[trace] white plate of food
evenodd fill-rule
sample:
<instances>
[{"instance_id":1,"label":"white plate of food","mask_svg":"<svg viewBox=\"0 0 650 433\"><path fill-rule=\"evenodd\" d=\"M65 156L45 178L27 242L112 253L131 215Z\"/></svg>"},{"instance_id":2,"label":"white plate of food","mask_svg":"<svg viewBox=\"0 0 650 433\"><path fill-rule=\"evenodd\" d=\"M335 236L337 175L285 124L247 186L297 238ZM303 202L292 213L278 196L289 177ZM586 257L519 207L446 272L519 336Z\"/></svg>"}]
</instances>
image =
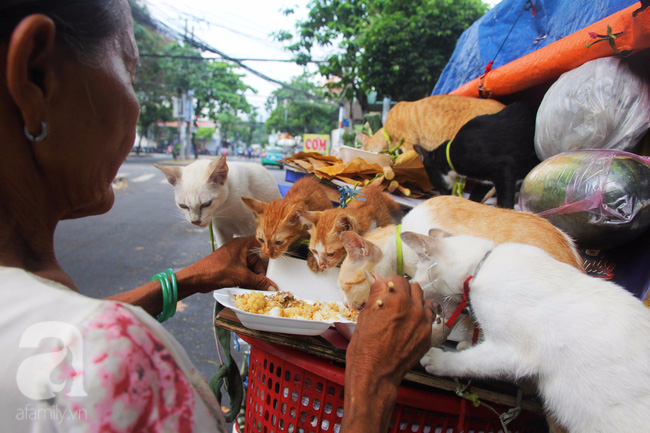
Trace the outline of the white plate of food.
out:
<instances>
[{"instance_id":1,"label":"white plate of food","mask_svg":"<svg viewBox=\"0 0 650 433\"><path fill-rule=\"evenodd\" d=\"M348 310L339 302L325 302L301 299L294 296L289 292L272 292L233 288L224 288L213 292L213 296L219 303L235 312L236 316L244 326L250 329L271 332L299 335L314 336L322 334L331 326L335 326L343 335L349 338L354 330L355 321L349 319L344 316ZM282 317L287 315L293 317ZM302 318L308 316L312 318Z\"/></svg>"}]
</instances>

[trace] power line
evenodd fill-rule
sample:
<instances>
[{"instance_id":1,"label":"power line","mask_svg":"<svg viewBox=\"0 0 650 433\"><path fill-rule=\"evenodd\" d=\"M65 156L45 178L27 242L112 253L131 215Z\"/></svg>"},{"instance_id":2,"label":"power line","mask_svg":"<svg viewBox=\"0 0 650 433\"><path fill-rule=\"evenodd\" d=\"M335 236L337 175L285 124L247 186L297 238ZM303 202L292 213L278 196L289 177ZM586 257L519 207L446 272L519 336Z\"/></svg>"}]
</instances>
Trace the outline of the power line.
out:
<instances>
[{"instance_id":1,"label":"power line","mask_svg":"<svg viewBox=\"0 0 650 433\"><path fill-rule=\"evenodd\" d=\"M310 92L295 87L273 78L261 72L246 65L240 60L230 56L214 47L199 39L194 37L188 38L186 34L182 33L159 20L152 17L131 0L129 0L132 5L131 9L134 20L143 25L156 30L172 38L190 45L202 51L207 51L216 54L225 60L232 62L236 64L243 69L248 71L253 74L266 81L271 82L298 93L302 93L309 98L322 100L326 103L334 105L338 105L337 103L328 101L324 98L313 94Z\"/></svg>"},{"instance_id":2,"label":"power line","mask_svg":"<svg viewBox=\"0 0 650 433\"><path fill-rule=\"evenodd\" d=\"M140 57L168 58L181 59L196 60L200 60L204 61L209 60L218 60L218 57L209 57L197 56L179 55L163 54L145 53L140 53ZM282 62L293 63L294 61L290 59L271 59L249 58L238 58L234 60L241 61L246 61L269 62ZM317 60L315 61L311 61L308 63L323 63L324 61Z\"/></svg>"},{"instance_id":3,"label":"power line","mask_svg":"<svg viewBox=\"0 0 650 433\"><path fill-rule=\"evenodd\" d=\"M157 0L155 3L161 4L168 9L174 11L178 17L185 17L194 22L206 24L208 27L213 26L218 27L254 40L261 42L274 48L279 49L260 36L253 35L252 33L257 33L260 35L268 36L270 30L266 33L257 26L250 25L249 20L245 17L235 14L230 14L227 12L220 11L219 16L204 10L201 11L203 16L199 17L177 7L166 1ZM224 21L230 25L234 24L245 30L239 30L216 21ZM143 0L150 6L154 6L160 13L160 8L157 8L151 0Z\"/></svg>"}]
</instances>

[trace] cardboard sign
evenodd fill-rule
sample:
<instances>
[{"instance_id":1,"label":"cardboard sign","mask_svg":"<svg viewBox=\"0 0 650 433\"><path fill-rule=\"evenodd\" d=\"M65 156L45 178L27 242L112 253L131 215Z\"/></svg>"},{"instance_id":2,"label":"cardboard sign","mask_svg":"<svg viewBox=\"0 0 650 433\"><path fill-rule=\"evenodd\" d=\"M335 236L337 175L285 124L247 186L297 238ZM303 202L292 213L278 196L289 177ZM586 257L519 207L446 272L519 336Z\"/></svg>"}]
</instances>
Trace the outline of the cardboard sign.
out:
<instances>
[{"instance_id":1,"label":"cardboard sign","mask_svg":"<svg viewBox=\"0 0 650 433\"><path fill-rule=\"evenodd\" d=\"M328 156L330 147L330 136L326 134L305 134L303 138L303 151L308 152L318 152Z\"/></svg>"}]
</instances>

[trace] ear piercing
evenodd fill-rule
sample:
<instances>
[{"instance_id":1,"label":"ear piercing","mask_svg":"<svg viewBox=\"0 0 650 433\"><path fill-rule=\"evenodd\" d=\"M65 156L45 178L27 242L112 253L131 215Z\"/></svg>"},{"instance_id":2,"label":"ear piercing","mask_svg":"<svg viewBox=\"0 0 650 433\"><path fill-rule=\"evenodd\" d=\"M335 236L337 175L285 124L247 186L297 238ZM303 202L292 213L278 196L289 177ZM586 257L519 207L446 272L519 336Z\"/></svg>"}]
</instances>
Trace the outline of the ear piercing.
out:
<instances>
[{"instance_id":1,"label":"ear piercing","mask_svg":"<svg viewBox=\"0 0 650 433\"><path fill-rule=\"evenodd\" d=\"M48 137L47 136L49 132L49 127L48 125L45 121L41 121L41 131L39 135L37 136L32 135L25 124L24 129L24 133L28 140L32 142L40 142L44 140Z\"/></svg>"}]
</instances>

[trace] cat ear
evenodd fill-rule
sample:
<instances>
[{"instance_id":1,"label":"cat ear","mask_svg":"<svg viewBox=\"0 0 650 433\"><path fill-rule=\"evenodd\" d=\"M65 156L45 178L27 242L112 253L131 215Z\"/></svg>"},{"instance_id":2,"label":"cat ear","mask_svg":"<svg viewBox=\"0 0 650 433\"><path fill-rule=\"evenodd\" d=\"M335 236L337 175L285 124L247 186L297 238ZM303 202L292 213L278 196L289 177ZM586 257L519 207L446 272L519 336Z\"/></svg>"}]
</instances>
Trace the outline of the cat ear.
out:
<instances>
[{"instance_id":1,"label":"cat ear","mask_svg":"<svg viewBox=\"0 0 650 433\"><path fill-rule=\"evenodd\" d=\"M154 164L155 167L162 171L165 175L169 183L174 187L180 180L182 176L183 168L182 166L166 166L162 165Z\"/></svg>"},{"instance_id":2,"label":"cat ear","mask_svg":"<svg viewBox=\"0 0 650 433\"><path fill-rule=\"evenodd\" d=\"M371 260L375 262L380 260L383 255L380 249L374 244L366 240L356 233L351 231L347 231L340 234L341 240L348 254L348 258L354 262Z\"/></svg>"},{"instance_id":3,"label":"cat ear","mask_svg":"<svg viewBox=\"0 0 650 433\"><path fill-rule=\"evenodd\" d=\"M401 232L401 240L414 251L422 261L426 261L436 254L437 246L437 238L423 235L413 232Z\"/></svg>"},{"instance_id":4,"label":"cat ear","mask_svg":"<svg viewBox=\"0 0 650 433\"><path fill-rule=\"evenodd\" d=\"M301 220L305 225L310 226L316 226L320 218L322 212L318 211L314 211L298 210L297 212Z\"/></svg>"},{"instance_id":5,"label":"cat ear","mask_svg":"<svg viewBox=\"0 0 650 433\"><path fill-rule=\"evenodd\" d=\"M356 219L348 214L342 213L337 216L334 226L335 228L335 232L342 233L348 231L356 231L355 229L357 225Z\"/></svg>"},{"instance_id":6,"label":"cat ear","mask_svg":"<svg viewBox=\"0 0 650 433\"><path fill-rule=\"evenodd\" d=\"M359 132L358 133L357 131L356 136L361 142L364 146L367 144L371 137L366 134Z\"/></svg>"},{"instance_id":7,"label":"cat ear","mask_svg":"<svg viewBox=\"0 0 650 433\"><path fill-rule=\"evenodd\" d=\"M427 151L419 145L418 144L414 144L413 147L413 151L414 149L422 161L424 161L426 157Z\"/></svg>"},{"instance_id":8,"label":"cat ear","mask_svg":"<svg viewBox=\"0 0 650 433\"><path fill-rule=\"evenodd\" d=\"M253 198L242 196L241 198L245 205L254 213L256 218L264 213L268 204L259 200Z\"/></svg>"},{"instance_id":9,"label":"cat ear","mask_svg":"<svg viewBox=\"0 0 650 433\"><path fill-rule=\"evenodd\" d=\"M436 228L433 228L429 230L428 235L430 237L436 239L444 238L453 236L453 234L444 230Z\"/></svg>"},{"instance_id":10,"label":"cat ear","mask_svg":"<svg viewBox=\"0 0 650 433\"><path fill-rule=\"evenodd\" d=\"M209 168L211 172L209 179L209 182L218 185L224 185L227 179L229 169L226 160L226 156L222 156L221 158L214 160L209 164Z\"/></svg>"},{"instance_id":11,"label":"cat ear","mask_svg":"<svg viewBox=\"0 0 650 433\"><path fill-rule=\"evenodd\" d=\"M286 220L287 224L296 226L297 225L302 225L303 223L302 217L299 215L298 210L288 214L285 220Z\"/></svg>"}]
</instances>

